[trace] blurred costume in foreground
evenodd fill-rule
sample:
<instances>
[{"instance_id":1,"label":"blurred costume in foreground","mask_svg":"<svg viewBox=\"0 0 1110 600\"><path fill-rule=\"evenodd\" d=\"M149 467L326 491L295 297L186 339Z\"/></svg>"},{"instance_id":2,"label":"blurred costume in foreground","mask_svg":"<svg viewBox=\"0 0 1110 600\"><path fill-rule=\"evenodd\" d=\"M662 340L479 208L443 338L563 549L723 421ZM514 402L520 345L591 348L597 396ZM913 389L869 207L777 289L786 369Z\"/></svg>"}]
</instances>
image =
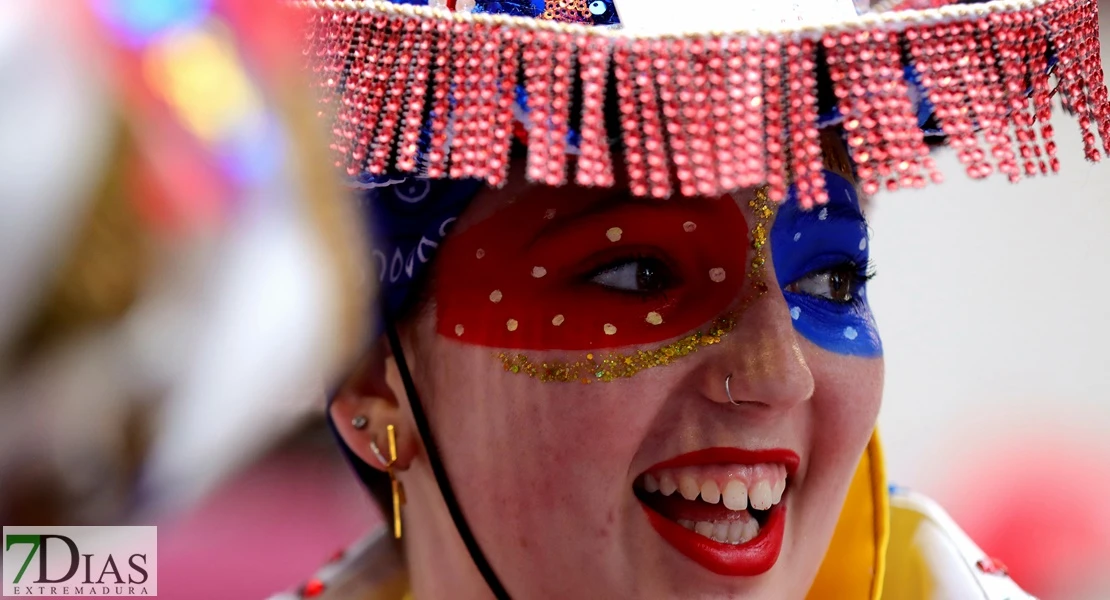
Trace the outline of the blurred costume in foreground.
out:
<instances>
[{"instance_id":1,"label":"blurred costume in foreground","mask_svg":"<svg viewBox=\"0 0 1110 600\"><path fill-rule=\"evenodd\" d=\"M774 8L752 8L750 3L685 2L680 10L662 2L464 1L405 2L300 0L322 107L334 134L331 148L372 219L385 331L419 301L417 287L439 249L439 283L459 292L436 306L437 334L467 344L507 350L496 354L507 373L555 385L598 384L628 378L720 342L736 324L728 318L713 319L736 297L766 294L764 248L771 245L778 277L792 270L777 244L806 243L803 233L780 228L780 223L836 220L835 213L859 212L859 195L939 182L928 147L947 142L975 179L998 172L1014 181L1059 170L1051 119L1055 99L1077 115L1090 161L1110 151L1110 111L1099 58L1095 0L904 3L859 16L851 3L812 1ZM601 308L568 304L566 313L536 314L555 269L491 259L534 220L555 219L555 209L520 200L513 226L484 234L480 224L453 238L448 231L484 184L505 186L514 157L522 155L528 180L557 187L572 179L581 188L625 187L636 198L719 197L739 188L757 187L749 254L708 272L707 291L686 304L663 303L656 311L599 316ZM877 436L862 455L823 564L809 593L812 598L1020 598L1028 597L935 506L916 495L888 487ZM381 532L328 567L294 597L399 597L408 586ZM881 357L881 346L865 301L820 321L827 304L783 285L795 331L811 343L843 357ZM496 560L479 544L448 477L406 367L400 364L413 414L436 481L467 550L496 597L509 597ZM704 564L735 551L734 535L671 523L645 509L663 536L704 538L674 546ZM707 244L742 234L722 220L682 221L639 238L630 226L605 230L608 242L633 244L709 231ZM655 350L618 354L610 349L665 341L708 321L713 326ZM577 362L532 360L535 351L583 351ZM854 224L851 251L867 264L867 229ZM373 486L382 475L348 450L359 475ZM662 481L648 477L644 493L674 494ZM394 510L400 510L400 494L394 481ZM393 356L402 355L400 343L392 336ZM441 245L467 250L447 256ZM392 468L395 458L382 458L379 467ZM596 275L620 279L614 268Z\"/></svg>"},{"instance_id":2,"label":"blurred costume in foreground","mask_svg":"<svg viewBox=\"0 0 1110 600\"><path fill-rule=\"evenodd\" d=\"M76 525L148 520L193 501L312 412L334 370L359 345L367 291L362 285L363 237L324 163L310 97L301 81L300 56L287 42L297 26L284 10L255 11L250 1L194 0L156 2L119 0L61 3L15 0L0 5L0 291L0 521L6 524Z\"/></svg>"}]
</instances>

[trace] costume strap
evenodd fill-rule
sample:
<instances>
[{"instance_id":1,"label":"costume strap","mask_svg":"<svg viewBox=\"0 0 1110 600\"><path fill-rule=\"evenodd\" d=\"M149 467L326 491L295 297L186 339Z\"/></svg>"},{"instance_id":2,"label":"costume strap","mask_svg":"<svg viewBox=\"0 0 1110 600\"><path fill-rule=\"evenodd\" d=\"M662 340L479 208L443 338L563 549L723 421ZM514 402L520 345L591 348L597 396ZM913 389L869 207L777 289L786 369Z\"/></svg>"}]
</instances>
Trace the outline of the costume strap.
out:
<instances>
[{"instance_id":1,"label":"costume strap","mask_svg":"<svg viewBox=\"0 0 1110 600\"><path fill-rule=\"evenodd\" d=\"M486 582L495 598L499 600L509 600L510 597L495 573L474 536L461 510L445 469L407 363L399 336L395 327L390 323L386 329L391 348L398 367L405 391L409 399L414 420L422 440L437 483L455 526L477 568Z\"/></svg>"}]
</instances>

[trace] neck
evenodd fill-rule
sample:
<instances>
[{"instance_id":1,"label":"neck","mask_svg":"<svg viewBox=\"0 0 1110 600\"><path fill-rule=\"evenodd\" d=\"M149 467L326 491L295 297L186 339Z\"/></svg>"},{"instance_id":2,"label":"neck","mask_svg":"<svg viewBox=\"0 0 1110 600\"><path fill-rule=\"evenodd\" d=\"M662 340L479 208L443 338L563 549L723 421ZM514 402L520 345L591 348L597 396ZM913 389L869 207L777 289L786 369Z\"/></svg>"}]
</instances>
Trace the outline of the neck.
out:
<instances>
[{"instance_id":1,"label":"neck","mask_svg":"<svg viewBox=\"0 0 1110 600\"><path fill-rule=\"evenodd\" d=\"M461 600L486 600L493 597L484 580L474 564L450 516L429 466L423 460L415 463L403 476L409 503L403 508L405 556L411 579L413 595L415 599L440 598L453 598Z\"/></svg>"}]
</instances>

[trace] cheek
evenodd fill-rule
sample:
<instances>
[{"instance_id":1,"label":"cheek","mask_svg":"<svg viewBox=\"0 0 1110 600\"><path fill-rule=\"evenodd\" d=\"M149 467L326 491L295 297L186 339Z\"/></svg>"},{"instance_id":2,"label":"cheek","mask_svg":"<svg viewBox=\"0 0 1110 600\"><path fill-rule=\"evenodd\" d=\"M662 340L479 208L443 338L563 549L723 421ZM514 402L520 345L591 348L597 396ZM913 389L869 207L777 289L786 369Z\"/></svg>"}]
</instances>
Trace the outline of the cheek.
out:
<instances>
[{"instance_id":1,"label":"cheek","mask_svg":"<svg viewBox=\"0 0 1110 600\"><path fill-rule=\"evenodd\" d=\"M496 527L492 529L528 531L533 539L590 526L603 535L620 502L628 501L631 480L627 470L649 424L652 412L647 388L651 380L591 385L537 382L533 379L511 376L490 359L489 350L440 339L434 364L451 365L435 371L434 390L426 402L434 419L440 450L451 464L452 478L461 498L483 498L482 504L474 506L475 518L519 524L516 528ZM552 527L551 522L566 521L561 527Z\"/></svg>"},{"instance_id":2,"label":"cheek","mask_svg":"<svg viewBox=\"0 0 1110 600\"><path fill-rule=\"evenodd\" d=\"M807 353L814 376L817 390L813 399L812 432L814 463L813 468L817 474L829 474L830 483L841 483L846 486L875 427L882 396L884 364L881 358L863 358L844 356L811 347L812 352Z\"/></svg>"}]
</instances>

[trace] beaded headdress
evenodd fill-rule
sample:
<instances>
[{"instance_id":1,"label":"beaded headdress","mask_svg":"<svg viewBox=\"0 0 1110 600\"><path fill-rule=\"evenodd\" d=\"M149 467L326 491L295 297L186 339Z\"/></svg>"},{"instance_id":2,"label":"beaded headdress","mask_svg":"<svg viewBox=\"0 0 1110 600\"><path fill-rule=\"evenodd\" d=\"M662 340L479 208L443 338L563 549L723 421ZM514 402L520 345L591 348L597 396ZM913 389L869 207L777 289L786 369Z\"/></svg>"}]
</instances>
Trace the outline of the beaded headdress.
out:
<instances>
[{"instance_id":1,"label":"beaded headdress","mask_svg":"<svg viewBox=\"0 0 1110 600\"><path fill-rule=\"evenodd\" d=\"M771 199L781 200L792 180L803 205L824 202L818 128L836 122L842 127L864 193L939 182L920 117L923 105L972 178L983 178L996 171L1013 180L1059 170L1051 120L1054 96L1079 119L1088 160L1110 151L1110 111L1100 63L1096 0L998 0L976 4L898 1L841 22L675 34L588 25L595 11L614 24L625 4L582 0L487 2L433 0L431 7L371 0L299 0L310 23L308 54L319 83L321 114L331 125L336 162L350 174L418 173L427 178L479 178L495 186L505 181L513 138L524 122L528 178L551 185L566 184L572 161L576 184L612 186L618 148L634 195L709 195L766 181ZM617 108L619 128L607 127L607 102ZM568 142L577 142L574 159L568 158Z\"/></svg>"}]
</instances>

